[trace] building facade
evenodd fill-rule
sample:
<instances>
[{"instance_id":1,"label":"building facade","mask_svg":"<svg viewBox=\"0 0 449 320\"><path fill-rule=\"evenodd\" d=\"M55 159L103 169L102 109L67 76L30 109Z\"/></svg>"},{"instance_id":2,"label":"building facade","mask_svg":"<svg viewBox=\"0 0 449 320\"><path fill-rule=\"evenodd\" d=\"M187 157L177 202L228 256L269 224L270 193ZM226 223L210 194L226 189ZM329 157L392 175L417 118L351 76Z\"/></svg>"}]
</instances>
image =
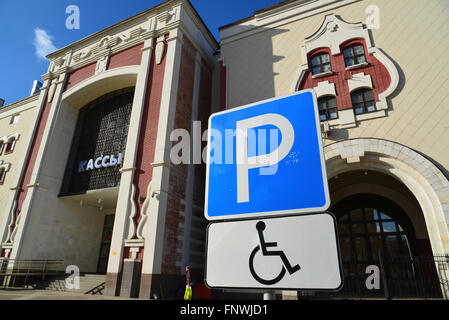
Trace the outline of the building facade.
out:
<instances>
[{"instance_id":1,"label":"building facade","mask_svg":"<svg viewBox=\"0 0 449 320\"><path fill-rule=\"evenodd\" d=\"M368 265L379 265L379 250L388 257L407 256L429 256L449 253L449 227L449 114L446 102L449 85L447 77L449 66L446 50L449 12L447 3L436 1L427 2L387 1L348 1L285 1L277 5L258 11L252 16L220 28L221 108L231 108L305 89L314 89L318 99L331 201L330 211L338 218L341 251L345 276L363 274Z\"/></svg>"},{"instance_id":2,"label":"building facade","mask_svg":"<svg viewBox=\"0 0 449 320\"><path fill-rule=\"evenodd\" d=\"M65 266L76 265L82 273L106 273L106 295L142 298L171 297L184 282L186 264L201 273L204 268L206 221L203 215L205 164L173 164L169 154L175 141L171 135L174 129L194 130L193 121L201 121L201 132L206 131L208 117L214 112L288 94L305 89L314 89L318 99L331 201L330 211L338 218L339 238L345 276L364 274L367 266L380 264L379 251L386 256L430 256L449 253L449 111L446 103L449 68L446 54L449 11L446 1L419 2L376 0L349 0L285 1L221 28L219 45L189 2L184 0L170 0L48 55L50 65L39 93L0 108L0 234L2 259L61 259Z\"/></svg>"},{"instance_id":3,"label":"building facade","mask_svg":"<svg viewBox=\"0 0 449 320\"><path fill-rule=\"evenodd\" d=\"M83 273L106 273L106 295L150 298L151 294L159 294L162 286L167 293L177 282L183 283L186 264L198 269L203 268L205 223L202 212L204 166L172 165L170 161L171 133L174 128L191 129L192 121L198 120L205 124L214 107L214 91L217 62L214 55L219 45L188 1L168 1L50 54L49 72L42 76L44 83L39 93L0 109L2 154L0 158L1 188L1 257L11 259L61 259L65 265L74 265Z\"/></svg>"}]
</instances>

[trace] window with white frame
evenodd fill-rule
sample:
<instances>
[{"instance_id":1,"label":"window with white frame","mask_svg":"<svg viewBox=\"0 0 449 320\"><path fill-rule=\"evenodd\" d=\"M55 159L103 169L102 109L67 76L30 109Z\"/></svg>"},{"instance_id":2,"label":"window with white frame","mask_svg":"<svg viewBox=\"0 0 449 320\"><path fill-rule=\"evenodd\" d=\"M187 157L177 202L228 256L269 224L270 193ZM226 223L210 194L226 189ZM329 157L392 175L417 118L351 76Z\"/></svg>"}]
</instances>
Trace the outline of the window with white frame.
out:
<instances>
[{"instance_id":1,"label":"window with white frame","mask_svg":"<svg viewBox=\"0 0 449 320\"><path fill-rule=\"evenodd\" d=\"M358 44L347 47L343 51L343 53L346 67L349 67L366 63L365 53L364 50L363 46L364 45Z\"/></svg>"},{"instance_id":2,"label":"window with white frame","mask_svg":"<svg viewBox=\"0 0 449 320\"><path fill-rule=\"evenodd\" d=\"M338 113L337 108L336 97L334 96L325 96L318 99L318 104L320 120L323 121L330 120L338 118Z\"/></svg>"},{"instance_id":3,"label":"window with white frame","mask_svg":"<svg viewBox=\"0 0 449 320\"><path fill-rule=\"evenodd\" d=\"M331 68L330 57L328 53L321 53L314 55L311 59L312 75L331 72Z\"/></svg>"},{"instance_id":4,"label":"window with white frame","mask_svg":"<svg viewBox=\"0 0 449 320\"><path fill-rule=\"evenodd\" d=\"M351 93L351 97L354 113L356 115L371 112L376 111L375 102L373 91L372 89L362 88Z\"/></svg>"}]
</instances>

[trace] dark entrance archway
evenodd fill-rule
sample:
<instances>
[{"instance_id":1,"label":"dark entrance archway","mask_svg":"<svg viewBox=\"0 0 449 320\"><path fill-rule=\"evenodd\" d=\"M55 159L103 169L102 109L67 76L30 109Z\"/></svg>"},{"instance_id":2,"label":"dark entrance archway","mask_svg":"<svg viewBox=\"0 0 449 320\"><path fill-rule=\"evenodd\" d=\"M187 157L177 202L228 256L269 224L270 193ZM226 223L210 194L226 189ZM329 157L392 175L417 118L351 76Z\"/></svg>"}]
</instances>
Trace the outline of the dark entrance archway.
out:
<instances>
[{"instance_id":1,"label":"dark entrance archway","mask_svg":"<svg viewBox=\"0 0 449 320\"><path fill-rule=\"evenodd\" d=\"M426 257L418 256L419 250L413 225L406 212L392 200L376 194L360 193L351 195L337 202L331 209L337 219L344 278L344 286L338 296L357 298L393 297L400 298L412 297L416 298L423 297L441 298L440 280L435 267L435 261L433 256ZM368 288L366 280L372 273L367 271L369 266L374 266L378 268L379 288Z\"/></svg>"}]
</instances>

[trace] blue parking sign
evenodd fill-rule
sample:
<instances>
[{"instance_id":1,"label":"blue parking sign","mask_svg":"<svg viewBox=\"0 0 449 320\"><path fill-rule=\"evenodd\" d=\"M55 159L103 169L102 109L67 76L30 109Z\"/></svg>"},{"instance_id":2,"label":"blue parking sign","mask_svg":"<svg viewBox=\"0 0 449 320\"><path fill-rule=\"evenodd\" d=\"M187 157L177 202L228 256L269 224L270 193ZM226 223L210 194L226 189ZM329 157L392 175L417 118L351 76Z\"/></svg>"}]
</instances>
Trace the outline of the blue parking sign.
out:
<instances>
[{"instance_id":1,"label":"blue parking sign","mask_svg":"<svg viewBox=\"0 0 449 320\"><path fill-rule=\"evenodd\" d=\"M209 220L219 220L262 217L267 216L293 215L303 213L322 212L329 208L330 202L317 101L313 90L305 90L286 96L267 100L213 114L209 119L205 200L205 217Z\"/></svg>"}]
</instances>

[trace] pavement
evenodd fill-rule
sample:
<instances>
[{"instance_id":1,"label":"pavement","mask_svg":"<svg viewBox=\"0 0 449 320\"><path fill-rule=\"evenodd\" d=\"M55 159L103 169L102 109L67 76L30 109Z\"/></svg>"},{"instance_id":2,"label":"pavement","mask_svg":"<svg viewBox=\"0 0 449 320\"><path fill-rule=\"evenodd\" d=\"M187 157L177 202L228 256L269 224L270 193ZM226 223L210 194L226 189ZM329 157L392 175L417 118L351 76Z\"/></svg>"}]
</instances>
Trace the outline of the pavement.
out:
<instances>
[{"instance_id":1,"label":"pavement","mask_svg":"<svg viewBox=\"0 0 449 320\"><path fill-rule=\"evenodd\" d=\"M48 290L24 289L2 288L0 291L0 300L140 300L138 299L106 296L97 294L98 295L82 294L78 293Z\"/></svg>"}]
</instances>

